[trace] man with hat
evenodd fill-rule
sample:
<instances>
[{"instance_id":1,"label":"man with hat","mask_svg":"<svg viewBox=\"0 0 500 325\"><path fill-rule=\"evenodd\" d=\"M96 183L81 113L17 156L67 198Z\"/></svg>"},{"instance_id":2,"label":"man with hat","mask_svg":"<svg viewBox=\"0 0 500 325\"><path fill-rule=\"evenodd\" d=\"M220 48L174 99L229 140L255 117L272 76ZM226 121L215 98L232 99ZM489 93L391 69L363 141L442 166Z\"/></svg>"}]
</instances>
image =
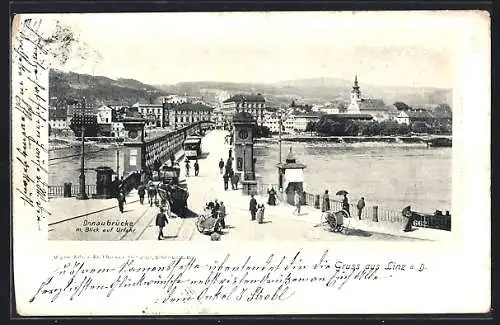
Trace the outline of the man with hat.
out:
<instances>
[{"instance_id":1,"label":"man with hat","mask_svg":"<svg viewBox=\"0 0 500 325\"><path fill-rule=\"evenodd\" d=\"M158 240L162 240L165 237L163 233L163 229L168 222L168 220L164 212L164 208L162 207L161 206L158 215L157 213L156 220L156 224L159 228Z\"/></svg>"}]
</instances>

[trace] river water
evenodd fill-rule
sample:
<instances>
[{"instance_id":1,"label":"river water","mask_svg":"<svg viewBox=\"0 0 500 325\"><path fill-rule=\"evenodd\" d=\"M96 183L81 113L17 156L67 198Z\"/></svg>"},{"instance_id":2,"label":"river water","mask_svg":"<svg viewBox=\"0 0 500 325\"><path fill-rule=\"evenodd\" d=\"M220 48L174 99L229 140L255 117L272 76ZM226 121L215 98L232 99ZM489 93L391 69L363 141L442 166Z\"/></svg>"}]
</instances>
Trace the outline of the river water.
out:
<instances>
[{"instance_id":1,"label":"river water","mask_svg":"<svg viewBox=\"0 0 500 325\"><path fill-rule=\"evenodd\" d=\"M350 202L355 203L360 197L364 197L367 205L377 205L389 208L401 210L405 205L411 205L414 210L424 212L432 212L437 209L451 212L452 160L452 148L428 148L424 145L415 144L410 145L375 143L351 144L347 145L328 143L312 143L282 142L282 160L284 161L291 147L297 161L306 165L304 172L305 190L310 193L321 194L328 188L331 197L340 189L348 190ZM264 182L277 183L277 173L275 165L279 160L279 145L275 143L258 143L255 148L257 158L256 167L257 172L262 176Z\"/></svg>"},{"instance_id":2,"label":"river water","mask_svg":"<svg viewBox=\"0 0 500 325\"><path fill-rule=\"evenodd\" d=\"M413 145L376 143L350 144L282 142L282 158L284 162L291 146L296 160L308 166L304 169L305 190L318 195L328 189L332 198L337 190L344 189L350 193L349 198L353 204L363 195L368 206L375 205L400 210L407 205L411 205L413 210L430 213L437 209L451 211L452 148L427 148L423 145L414 144ZM80 148L76 146L68 149L50 151L49 185L62 185L65 181L77 184L80 162L79 154ZM255 153L257 159L256 170L259 178L265 183L277 183L277 171L275 165L279 159L279 145L274 142L256 142ZM116 168L116 148L111 147L104 149L90 144L86 149L86 167L90 169L86 171L87 184L95 184L96 174L92 169L101 166ZM59 159L54 158L71 156L75 157Z\"/></svg>"}]
</instances>

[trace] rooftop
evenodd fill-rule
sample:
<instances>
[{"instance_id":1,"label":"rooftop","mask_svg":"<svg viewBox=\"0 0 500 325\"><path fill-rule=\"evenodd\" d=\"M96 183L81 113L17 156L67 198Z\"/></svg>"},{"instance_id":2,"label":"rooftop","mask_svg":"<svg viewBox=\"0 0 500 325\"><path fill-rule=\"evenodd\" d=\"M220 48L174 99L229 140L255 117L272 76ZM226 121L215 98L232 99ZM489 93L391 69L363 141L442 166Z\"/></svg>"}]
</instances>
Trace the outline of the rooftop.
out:
<instances>
[{"instance_id":1,"label":"rooftop","mask_svg":"<svg viewBox=\"0 0 500 325\"><path fill-rule=\"evenodd\" d=\"M423 110L407 110L409 111L405 111L409 118L433 118L432 114L430 112Z\"/></svg>"},{"instance_id":2,"label":"rooftop","mask_svg":"<svg viewBox=\"0 0 500 325\"><path fill-rule=\"evenodd\" d=\"M49 119L51 120L62 119L66 119L67 115L67 113L66 109L62 108L55 108L57 109L49 110Z\"/></svg>"},{"instance_id":3,"label":"rooftop","mask_svg":"<svg viewBox=\"0 0 500 325\"><path fill-rule=\"evenodd\" d=\"M325 117L331 119L352 119L365 120L369 120L373 119L372 115L368 114L354 114L344 113L341 113L337 114L326 114Z\"/></svg>"},{"instance_id":4,"label":"rooftop","mask_svg":"<svg viewBox=\"0 0 500 325\"><path fill-rule=\"evenodd\" d=\"M362 99L362 100L359 106L361 111L366 110L384 110L384 111L389 109L386 105L383 100L377 99Z\"/></svg>"},{"instance_id":5,"label":"rooftop","mask_svg":"<svg viewBox=\"0 0 500 325\"><path fill-rule=\"evenodd\" d=\"M299 112L291 114L295 117L310 118L319 118L321 114L320 114L316 112L304 113Z\"/></svg>"},{"instance_id":6,"label":"rooftop","mask_svg":"<svg viewBox=\"0 0 500 325\"><path fill-rule=\"evenodd\" d=\"M233 122L250 122L254 121L254 120L253 116L249 113L244 111L236 113L233 116Z\"/></svg>"},{"instance_id":7,"label":"rooftop","mask_svg":"<svg viewBox=\"0 0 500 325\"><path fill-rule=\"evenodd\" d=\"M172 110L187 111L211 111L214 109L213 108L207 105L200 103L191 103L185 102L187 103L183 103L175 104L170 103L166 104L168 105L167 107L174 109Z\"/></svg>"},{"instance_id":8,"label":"rooftop","mask_svg":"<svg viewBox=\"0 0 500 325\"><path fill-rule=\"evenodd\" d=\"M265 102L265 99L262 94L258 93L259 94L238 94L234 95L227 99L223 101L223 103L236 102Z\"/></svg>"}]
</instances>

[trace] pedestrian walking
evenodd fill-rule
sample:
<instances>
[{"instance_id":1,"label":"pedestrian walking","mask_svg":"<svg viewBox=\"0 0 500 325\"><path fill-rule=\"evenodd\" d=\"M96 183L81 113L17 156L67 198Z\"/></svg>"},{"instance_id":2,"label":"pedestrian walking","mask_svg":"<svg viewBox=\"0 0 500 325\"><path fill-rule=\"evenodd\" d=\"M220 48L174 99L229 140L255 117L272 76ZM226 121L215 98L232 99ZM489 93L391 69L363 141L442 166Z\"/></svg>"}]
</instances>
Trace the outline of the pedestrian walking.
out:
<instances>
[{"instance_id":1,"label":"pedestrian walking","mask_svg":"<svg viewBox=\"0 0 500 325\"><path fill-rule=\"evenodd\" d=\"M125 196L124 194L121 190L117 198L118 200L118 204L119 210L122 214L124 211Z\"/></svg>"},{"instance_id":2,"label":"pedestrian walking","mask_svg":"<svg viewBox=\"0 0 500 325\"><path fill-rule=\"evenodd\" d=\"M365 206L365 202L364 197L360 197L362 198L358 201L357 206L358 212L358 216L359 220L361 220L362 210L363 210Z\"/></svg>"},{"instance_id":3,"label":"pedestrian walking","mask_svg":"<svg viewBox=\"0 0 500 325\"><path fill-rule=\"evenodd\" d=\"M226 208L222 201L220 203L219 210L219 214L221 222L221 225L223 229L226 229L225 216L226 218Z\"/></svg>"},{"instance_id":4,"label":"pedestrian walking","mask_svg":"<svg viewBox=\"0 0 500 325\"><path fill-rule=\"evenodd\" d=\"M408 219L404 229L403 231L406 232L408 232L412 230L413 220L414 218L413 213L411 210L411 206L406 206L402 211L402 216Z\"/></svg>"},{"instance_id":5,"label":"pedestrian walking","mask_svg":"<svg viewBox=\"0 0 500 325\"><path fill-rule=\"evenodd\" d=\"M259 224L262 224L264 220L264 214L265 208L264 204L259 204L257 208L256 217Z\"/></svg>"},{"instance_id":6,"label":"pedestrian walking","mask_svg":"<svg viewBox=\"0 0 500 325\"><path fill-rule=\"evenodd\" d=\"M276 192L273 186L271 185L267 192L268 194L268 205L272 205L272 206L276 205Z\"/></svg>"},{"instance_id":7,"label":"pedestrian walking","mask_svg":"<svg viewBox=\"0 0 500 325\"><path fill-rule=\"evenodd\" d=\"M148 200L151 207L153 206L153 203L155 203L157 198L157 191L156 187L152 181L150 181L148 187Z\"/></svg>"},{"instance_id":8,"label":"pedestrian walking","mask_svg":"<svg viewBox=\"0 0 500 325\"><path fill-rule=\"evenodd\" d=\"M226 172L223 177L224 186L224 190L228 190L229 179L230 177L229 178L229 173Z\"/></svg>"},{"instance_id":9,"label":"pedestrian walking","mask_svg":"<svg viewBox=\"0 0 500 325\"><path fill-rule=\"evenodd\" d=\"M198 160L197 158L194 164L195 177L196 176L200 175L199 174L199 165Z\"/></svg>"},{"instance_id":10,"label":"pedestrian walking","mask_svg":"<svg viewBox=\"0 0 500 325\"><path fill-rule=\"evenodd\" d=\"M225 173L229 173L232 169L232 159L231 157L227 159L225 167Z\"/></svg>"},{"instance_id":11,"label":"pedestrian walking","mask_svg":"<svg viewBox=\"0 0 500 325\"><path fill-rule=\"evenodd\" d=\"M223 173L224 163L223 159L221 158L218 165L219 166L220 174L221 174Z\"/></svg>"},{"instance_id":12,"label":"pedestrian walking","mask_svg":"<svg viewBox=\"0 0 500 325\"><path fill-rule=\"evenodd\" d=\"M330 211L330 202L328 189L327 191L326 189L322 199L322 212Z\"/></svg>"},{"instance_id":13,"label":"pedestrian walking","mask_svg":"<svg viewBox=\"0 0 500 325\"><path fill-rule=\"evenodd\" d=\"M233 190L238 189L238 185L239 181L240 178L238 174L234 173L234 171L232 171L231 182L232 188Z\"/></svg>"},{"instance_id":14,"label":"pedestrian walking","mask_svg":"<svg viewBox=\"0 0 500 325\"><path fill-rule=\"evenodd\" d=\"M349 202L347 196L347 192L346 194L345 192L344 197L342 201L342 209L346 211L350 217L350 211Z\"/></svg>"},{"instance_id":15,"label":"pedestrian walking","mask_svg":"<svg viewBox=\"0 0 500 325\"><path fill-rule=\"evenodd\" d=\"M142 182L138 187L137 189L140 201L140 204L143 205L145 193L146 192L146 188L144 184Z\"/></svg>"},{"instance_id":16,"label":"pedestrian walking","mask_svg":"<svg viewBox=\"0 0 500 325\"><path fill-rule=\"evenodd\" d=\"M186 172L186 176L190 176L190 163L188 159L187 158L185 164Z\"/></svg>"},{"instance_id":17,"label":"pedestrian walking","mask_svg":"<svg viewBox=\"0 0 500 325\"><path fill-rule=\"evenodd\" d=\"M294 215L300 215L301 211L300 213L301 208L300 195L298 191L299 190L295 190L294 199L295 210L293 212Z\"/></svg>"},{"instance_id":18,"label":"pedestrian walking","mask_svg":"<svg viewBox=\"0 0 500 325\"><path fill-rule=\"evenodd\" d=\"M164 211L163 207L160 207L159 213L157 214L156 219L156 226L160 227L159 228L158 240L161 240L165 238L165 237L163 233L163 229L168 223L168 219L165 214Z\"/></svg>"},{"instance_id":19,"label":"pedestrian walking","mask_svg":"<svg viewBox=\"0 0 500 325\"><path fill-rule=\"evenodd\" d=\"M255 199L253 194L252 193L249 205L249 210L251 214L251 219L252 221L256 220L257 203L256 199Z\"/></svg>"},{"instance_id":20,"label":"pedestrian walking","mask_svg":"<svg viewBox=\"0 0 500 325\"><path fill-rule=\"evenodd\" d=\"M220 204L216 198L214 201L214 211L217 212L219 210L220 206Z\"/></svg>"},{"instance_id":21,"label":"pedestrian walking","mask_svg":"<svg viewBox=\"0 0 500 325\"><path fill-rule=\"evenodd\" d=\"M230 158L232 158L232 148L230 148L228 152L229 159Z\"/></svg>"}]
</instances>

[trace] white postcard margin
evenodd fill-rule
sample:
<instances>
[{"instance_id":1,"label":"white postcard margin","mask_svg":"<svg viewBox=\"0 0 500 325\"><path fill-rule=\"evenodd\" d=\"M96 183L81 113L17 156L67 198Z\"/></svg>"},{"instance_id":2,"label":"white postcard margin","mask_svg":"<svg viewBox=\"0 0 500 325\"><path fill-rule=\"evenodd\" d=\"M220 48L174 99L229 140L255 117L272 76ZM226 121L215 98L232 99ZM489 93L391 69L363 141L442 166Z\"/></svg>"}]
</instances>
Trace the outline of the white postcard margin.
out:
<instances>
[{"instance_id":1,"label":"white postcard margin","mask_svg":"<svg viewBox=\"0 0 500 325\"><path fill-rule=\"evenodd\" d=\"M36 191L49 181L42 167L48 167L48 155L37 144L48 147L47 124L41 123L48 118L48 111L43 110L43 98L48 102L48 71L39 66L36 81L30 71L23 71L17 52L12 51L12 158L14 286L17 310L20 315L31 316L212 314L316 314L409 313L467 313L488 312L490 308L491 273L490 228L490 30L489 15L484 12L472 11L468 12L429 13L429 20L441 15L452 22L448 27L459 30L460 39L455 56L457 85L454 89L453 158L453 240L441 243L386 242L360 243L336 242L266 242L242 243L236 247L228 247L223 242L197 243L171 242L167 243L147 242L60 242L48 241L44 216L50 209L44 200L47 195ZM107 258L89 259L89 263L101 267L108 265L117 257L126 260L127 256L194 256L211 264L229 254L238 261L250 255L257 261L265 261L271 254L292 256L299 252L308 261L317 261L327 248L331 260L355 264L379 263L384 266L391 261L403 264L419 266L424 263L427 269L422 272L400 272L382 281L361 282L351 283L340 290L301 283L293 287L294 295L281 301L254 300L228 301L210 301L169 304L154 304L152 291L137 289L122 295L104 296L90 293L73 300L41 300L29 301L54 268L53 256L108 256ZM35 25L37 16L33 14L13 23L13 50L19 45L18 31L28 32L22 28L27 18L32 18ZM24 39L22 48L32 64L35 45ZM22 111L32 107L31 121L21 121ZM28 193L32 206L25 201L17 188ZM363 13L376 16L395 13ZM41 217L39 224L42 230L38 231L37 214ZM38 60L44 56L39 50ZM25 66L31 71L35 66ZM27 185L22 185L28 176Z\"/></svg>"}]
</instances>

